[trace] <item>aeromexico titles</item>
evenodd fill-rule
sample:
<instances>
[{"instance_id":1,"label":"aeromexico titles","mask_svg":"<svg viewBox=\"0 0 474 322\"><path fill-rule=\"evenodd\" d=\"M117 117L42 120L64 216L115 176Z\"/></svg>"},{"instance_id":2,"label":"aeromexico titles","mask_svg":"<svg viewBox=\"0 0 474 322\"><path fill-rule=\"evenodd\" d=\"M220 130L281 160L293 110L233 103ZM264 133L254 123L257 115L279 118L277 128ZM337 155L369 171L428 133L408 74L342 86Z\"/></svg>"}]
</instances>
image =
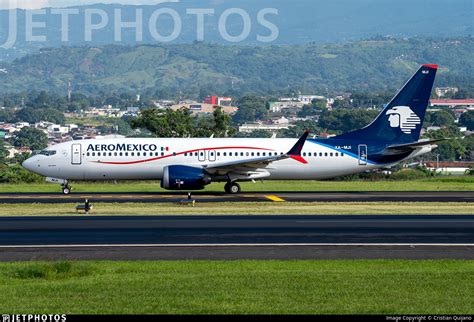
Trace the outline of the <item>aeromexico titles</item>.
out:
<instances>
[{"instance_id":1,"label":"aeromexico titles","mask_svg":"<svg viewBox=\"0 0 474 322\"><path fill-rule=\"evenodd\" d=\"M65 194L71 193L70 180L160 180L163 188L171 190L200 190L212 182L226 182L225 191L229 193L240 193L239 182L257 180L305 180L326 179L391 166L411 158L430 152L438 141L420 140L420 133L437 70L437 65L422 65L373 122L364 128L327 139L308 138L308 132L304 133L300 139L202 138L142 138L71 141L52 146L22 163L26 169L47 177L47 181L60 183Z\"/></svg>"}]
</instances>

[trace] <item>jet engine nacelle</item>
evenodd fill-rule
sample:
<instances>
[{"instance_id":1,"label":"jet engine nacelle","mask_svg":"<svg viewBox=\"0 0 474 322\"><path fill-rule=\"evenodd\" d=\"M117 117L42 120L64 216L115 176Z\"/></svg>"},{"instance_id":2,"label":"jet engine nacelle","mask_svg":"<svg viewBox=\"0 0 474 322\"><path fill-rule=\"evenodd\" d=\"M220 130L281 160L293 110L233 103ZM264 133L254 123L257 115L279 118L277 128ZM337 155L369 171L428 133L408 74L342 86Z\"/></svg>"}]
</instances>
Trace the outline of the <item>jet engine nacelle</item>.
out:
<instances>
[{"instance_id":1,"label":"jet engine nacelle","mask_svg":"<svg viewBox=\"0 0 474 322\"><path fill-rule=\"evenodd\" d=\"M205 186L211 183L211 179L209 175L206 174L202 168L192 167L188 166L174 165L164 167L163 178L161 182L161 187L168 190L199 190L204 189Z\"/></svg>"}]
</instances>

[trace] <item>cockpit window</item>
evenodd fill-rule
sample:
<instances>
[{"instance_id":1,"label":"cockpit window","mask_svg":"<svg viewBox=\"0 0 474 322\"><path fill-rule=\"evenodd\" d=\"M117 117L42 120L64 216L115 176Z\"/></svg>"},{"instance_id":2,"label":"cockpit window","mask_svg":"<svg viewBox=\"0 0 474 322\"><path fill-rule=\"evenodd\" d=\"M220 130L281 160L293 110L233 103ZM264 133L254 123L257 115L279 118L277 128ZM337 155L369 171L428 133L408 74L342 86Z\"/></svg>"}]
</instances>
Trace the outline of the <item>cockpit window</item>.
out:
<instances>
[{"instance_id":1,"label":"cockpit window","mask_svg":"<svg viewBox=\"0 0 474 322\"><path fill-rule=\"evenodd\" d=\"M57 151L53 150L44 150L39 153L39 154L47 156L51 156L55 155Z\"/></svg>"}]
</instances>

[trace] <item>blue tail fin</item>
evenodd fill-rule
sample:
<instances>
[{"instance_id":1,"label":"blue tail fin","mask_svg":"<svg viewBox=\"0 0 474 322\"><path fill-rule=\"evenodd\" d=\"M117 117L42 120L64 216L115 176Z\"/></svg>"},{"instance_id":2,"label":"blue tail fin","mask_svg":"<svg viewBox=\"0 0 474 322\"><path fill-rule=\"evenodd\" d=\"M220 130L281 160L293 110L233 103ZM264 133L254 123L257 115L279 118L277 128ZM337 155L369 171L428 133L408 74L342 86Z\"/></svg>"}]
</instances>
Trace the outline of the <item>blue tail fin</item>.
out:
<instances>
[{"instance_id":1,"label":"blue tail fin","mask_svg":"<svg viewBox=\"0 0 474 322\"><path fill-rule=\"evenodd\" d=\"M406 143L415 142L419 140L421 129L430 97L438 66L436 65L423 65L396 95L372 123L364 128L337 136L338 139L349 139L379 141L384 141L392 143Z\"/></svg>"}]
</instances>

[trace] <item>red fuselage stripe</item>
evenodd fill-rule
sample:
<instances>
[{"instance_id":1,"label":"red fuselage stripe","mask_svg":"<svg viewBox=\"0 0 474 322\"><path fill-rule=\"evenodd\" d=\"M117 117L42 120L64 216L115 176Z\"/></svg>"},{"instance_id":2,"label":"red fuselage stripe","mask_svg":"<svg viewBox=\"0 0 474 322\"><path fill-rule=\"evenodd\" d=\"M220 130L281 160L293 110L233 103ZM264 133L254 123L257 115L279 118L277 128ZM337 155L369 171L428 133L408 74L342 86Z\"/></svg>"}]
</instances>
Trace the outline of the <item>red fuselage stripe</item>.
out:
<instances>
[{"instance_id":1,"label":"red fuselage stripe","mask_svg":"<svg viewBox=\"0 0 474 322\"><path fill-rule=\"evenodd\" d=\"M207 148L191 150L180 152L175 154L171 154L153 158L142 160L133 161L125 162L109 162L95 161L91 161L93 162L101 164L118 165L124 165L137 164L149 162L163 159L175 156L182 155L186 153L193 153L201 151L223 150L226 149L248 149L253 150L270 151L274 151L274 150L262 148L250 147L240 147L236 146L238 147L225 147Z\"/></svg>"}]
</instances>

